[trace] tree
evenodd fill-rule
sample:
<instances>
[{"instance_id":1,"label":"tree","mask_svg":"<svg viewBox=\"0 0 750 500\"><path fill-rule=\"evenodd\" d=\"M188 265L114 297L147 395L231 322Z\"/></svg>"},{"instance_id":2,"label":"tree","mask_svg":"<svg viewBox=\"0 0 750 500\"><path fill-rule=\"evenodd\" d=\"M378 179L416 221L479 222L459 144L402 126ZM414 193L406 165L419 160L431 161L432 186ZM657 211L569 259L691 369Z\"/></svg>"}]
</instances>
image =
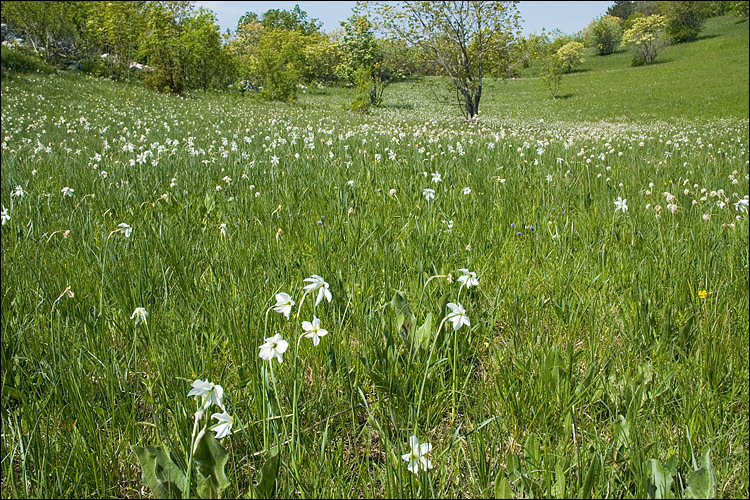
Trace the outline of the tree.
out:
<instances>
[{"instance_id":1,"label":"tree","mask_svg":"<svg viewBox=\"0 0 750 500\"><path fill-rule=\"evenodd\" d=\"M14 1L5 1L0 5L2 21L7 24L11 30L22 33L35 52L47 61L56 61L62 58L77 55L78 51L77 42L80 40L87 12L93 8L92 2L55 2L33 1L26 2Z\"/></svg>"},{"instance_id":2,"label":"tree","mask_svg":"<svg viewBox=\"0 0 750 500\"><path fill-rule=\"evenodd\" d=\"M145 13L142 2L128 1L121 2L94 2L95 8L87 20L87 26L90 38L98 48L99 53L105 53L109 55L105 60L110 76L129 76L129 64L134 60L137 53L139 41L144 34L145 27Z\"/></svg>"},{"instance_id":3,"label":"tree","mask_svg":"<svg viewBox=\"0 0 750 500\"><path fill-rule=\"evenodd\" d=\"M546 83L551 93L553 98L557 97L560 81L563 74L568 73L576 66L583 62L584 45L580 42L572 41L567 43L556 51L551 53L546 59L544 65L541 76L542 80Z\"/></svg>"},{"instance_id":4,"label":"tree","mask_svg":"<svg viewBox=\"0 0 750 500\"><path fill-rule=\"evenodd\" d=\"M658 7L656 1L622 1L616 0L607 10L606 15L617 17L623 20L625 20L633 14L636 13L641 13L647 16L656 13Z\"/></svg>"},{"instance_id":5,"label":"tree","mask_svg":"<svg viewBox=\"0 0 750 500\"><path fill-rule=\"evenodd\" d=\"M709 8L712 6L707 2L685 1L665 1L659 3L660 13L665 16L667 21L666 32L669 39L674 43L690 42L696 40L699 33L702 28L705 21L709 14Z\"/></svg>"},{"instance_id":6,"label":"tree","mask_svg":"<svg viewBox=\"0 0 750 500\"><path fill-rule=\"evenodd\" d=\"M142 40L140 51L141 55L152 69L144 75L144 79L147 85L156 90L180 94L184 87L180 57L179 39L180 33L177 13L162 3L153 3L148 5L147 14L146 33Z\"/></svg>"},{"instance_id":7,"label":"tree","mask_svg":"<svg viewBox=\"0 0 750 500\"><path fill-rule=\"evenodd\" d=\"M220 29L212 12L200 7L197 13L184 19L180 26L180 44L182 77L187 88L199 88L203 89L219 86L231 73L230 63L226 52L222 46Z\"/></svg>"},{"instance_id":8,"label":"tree","mask_svg":"<svg viewBox=\"0 0 750 500\"><path fill-rule=\"evenodd\" d=\"M373 16L375 26L394 36L414 45L423 43L432 58L450 79L467 119L472 119L477 116L482 93L482 85L485 72L485 61L489 53L500 51L508 44L520 36L520 16L517 12L515 2L477 1L416 1L403 2L399 5L383 2L375 2L372 7L366 2L358 4L358 11L366 11Z\"/></svg>"},{"instance_id":9,"label":"tree","mask_svg":"<svg viewBox=\"0 0 750 500\"><path fill-rule=\"evenodd\" d=\"M655 59L658 53L666 43L666 35L665 30L667 22L665 17L657 14L650 16L639 18L634 21L632 27L626 30L623 35L622 45L626 45L631 44L635 51L634 64L651 64Z\"/></svg>"},{"instance_id":10,"label":"tree","mask_svg":"<svg viewBox=\"0 0 750 500\"><path fill-rule=\"evenodd\" d=\"M252 56L250 66L251 73L260 84L262 88L261 92L263 96L270 100L289 102L296 98L296 92L305 63L303 48L303 36L298 32L278 28L264 31L258 44L256 53Z\"/></svg>"},{"instance_id":11,"label":"tree","mask_svg":"<svg viewBox=\"0 0 750 500\"><path fill-rule=\"evenodd\" d=\"M345 54L342 46L330 36L326 34L315 33L304 37L303 49L305 65L302 77L305 82L322 81L330 82L338 79L337 69L346 55Z\"/></svg>"},{"instance_id":12,"label":"tree","mask_svg":"<svg viewBox=\"0 0 750 500\"><path fill-rule=\"evenodd\" d=\"M290 11L275 9L270 9L264 13L261 20L261 24L267 29L271 30L276 29L281 29L298 32L304 35L309 35L313 33L319 32L322 23L316 19L308 19L306 12L301 10L298 4Z\"/></svg>"},{"instance_id":13,"label":"tree","mask_svg":"<svg viewBox=\"0 0 750 500\"><path fill-rule=\"evenodd\" d=\"M337 69L337 73L355 86L355 97L350 105L353 110L365 110L372 106L380 105L385 84L382 72L382 64L383 56L373 32L373 24L364 16L355 14L340 24L344 30L342 42L344 57Z\"/></svg>"},{"instance_id":14,"label":"tree","mask_svg":"<svg viewBox=\"0 0 750 500\"><path fill-rule=\"evenodd\" d=\"M588 46L594 47L599 55L606 55L614 53L619 46L622 39L622 34L621 19L617 17L607 15L596 19L590 23L588 27L584 30L584 35Z\"/></svg>"},{"instance_id":15,"label":"tree","mask_svg":"<svg viewBox=\"0 0 750 500\"><path fill-rule=\"evenodd\" d=\"M731 4L730 5L729 10L733 15L744 18L748 17L750 9L750 1L731 1L727 3Z\"/></svg>"}]
</instances>

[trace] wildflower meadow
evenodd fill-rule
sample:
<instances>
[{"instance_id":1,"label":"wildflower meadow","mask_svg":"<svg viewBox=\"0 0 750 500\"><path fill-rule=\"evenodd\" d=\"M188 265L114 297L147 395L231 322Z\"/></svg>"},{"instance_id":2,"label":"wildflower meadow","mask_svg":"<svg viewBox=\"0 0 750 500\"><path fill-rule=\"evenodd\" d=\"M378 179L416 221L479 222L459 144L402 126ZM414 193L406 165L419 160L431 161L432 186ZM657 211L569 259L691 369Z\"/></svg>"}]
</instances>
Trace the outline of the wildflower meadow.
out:
<instances>
[{"instance_id":1,"label":"wildflower meadow","mask_svg":"<svg viewBox=\"0 0 750 500\"><path fill-rule=\"evenodd\" d=\"M268 103L233 93L159 94L137 84L78 75L33 73L2 78L2 480L2 497L390 497L627 497L748 497L748 473L748 122L746 104L705 117L674 114L653 118L648 100L626 120L617 109L587 122L585 102L574 98L538 105L516 80L497 93L487 92L485 109L475 121L427 98L430 81L388 85L382 107L363 115L341 109L345 88L311 88L296 105Z\"/></svg>"}]
</instances>

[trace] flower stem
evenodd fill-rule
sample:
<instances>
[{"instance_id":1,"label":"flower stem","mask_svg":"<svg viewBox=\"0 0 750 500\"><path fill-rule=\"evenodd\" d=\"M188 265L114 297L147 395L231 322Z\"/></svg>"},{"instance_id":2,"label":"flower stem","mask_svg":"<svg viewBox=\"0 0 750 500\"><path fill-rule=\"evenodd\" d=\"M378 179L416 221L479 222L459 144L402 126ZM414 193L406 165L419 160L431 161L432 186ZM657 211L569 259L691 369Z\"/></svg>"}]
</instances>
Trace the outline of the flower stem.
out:
<instances>
[{"instance_id":1,"label":"flower stem","mask_svg":"<svg viewBox=\"0 0 750 500\"><path fill-rule=\"evenodd\" d=\"M300 303L298 307L298 310L296 314L295 319L299 320L299 315L301 311L301 309L307 295L310 291L311 290L305 290L305 291L300 301Z\"/></svg>"},{"instance_id":2,"label":"flower stem","mask_svg":"<svg viewBox=\"0 0 750 500\"><path fill-rule=\"evenodd\" d=\"M297 456L298 444L296 436L296 431L298 419L298 409L297 374L297 365L299 345L304 333L299 336L295 346L294 365L293 394L292 421L292 431L291 435L292 451L292 455L296 463Z\"/></svg>"},{"instance_id":3,"label":"flower stem","mask_svg":"<svg viewBox=\"0 0 750 500\"><path fill-rule=\"evenodd\" d=\"M205 432L207 426L207 422L201 431L196 434L199 424L205 410L200 407L200 403L198 402L198 408L195 414L193 432L192 430L191 443L187 462L186 481L185 489L183 492L183 499L191 498L191 486L192 466L194 454L198 444Z\"/></svg>"},{"instance_id":4,"label":"flower stem","mask_svg":"<svg viewBox=\"0 0 750 500\"><path fill-rule=\"evenodd\" d=\"M103 254L102 258L101 277L101 281L99 301L99 317L102 317L102 332L104 329L104 323L102 311L103 307L103 298L104 278L105 266L107 253L106 248L107 248L107 244L112 233L111 232L105 241Z\"/></svg>"},{"instance_id":5,"label":"flower stem","mask_svg":"<svg viewBox=\"0 0 750 500\"><path fill-rule=\"evenodd\" d=\"M264 324L264 329L263 336L264 340L266 338L267 330L267 321L268 315L271 309L273 309L274 306L270 306L266 311L265 315Z\"/></svg>"},{"instance_id":6,"label":"flower stem","mask_svg":"<svg viewBox=\"0 0 750 500\"><path fill-rule=\"evenodd\" d=\"M279 413L282 420L282 424L284 429L284 434L287 434L287 429L283 411L281 410L281 406L279 392L277 388L273 369L273 365L270 360L269 363L271 374L271 378L274 389L275 395L276 393L277 404L279 408Z\"/></svg>"},{"instance_id":7,"label":"flower stem","mask_svg":"<svg viewBox=\"0 0 750 500\"><path fill-rule=\"evenodd\" d=\"M459 304L460 304L460 295L465 285L465 282L462 282L457 295L456 303Z\"/></svg>"},{"instance_id":8,"label":"flower stem","mask_svg":"<svg viewBox=\"0 0 750 500\"><path fill-rule=\"evenodd\" d=\"M445 323L448 318L446 315L442 320L433 340L433 341L428 357L423 377L423 380L420 388L417 409L415 416L415 428L418 424L418 421L421 407L421 403L428 371L429 371L431 359L441 330Z\"/></svg>"},{"instance_id":9,"label":"flower stem","mask_svg":"<svg viewBox=\"0 0 750 500\"><path fill-rule=\"evenodd\" d=\"M456 410L456 402L457 380L457 335L454 330L453 356L452 371L453 371L452 390L452 402L451 423L455 422ZM465 286L465 282L462 282L457 295L456 303L460 305L460 295Z\"/></svg>"}]
</instances>

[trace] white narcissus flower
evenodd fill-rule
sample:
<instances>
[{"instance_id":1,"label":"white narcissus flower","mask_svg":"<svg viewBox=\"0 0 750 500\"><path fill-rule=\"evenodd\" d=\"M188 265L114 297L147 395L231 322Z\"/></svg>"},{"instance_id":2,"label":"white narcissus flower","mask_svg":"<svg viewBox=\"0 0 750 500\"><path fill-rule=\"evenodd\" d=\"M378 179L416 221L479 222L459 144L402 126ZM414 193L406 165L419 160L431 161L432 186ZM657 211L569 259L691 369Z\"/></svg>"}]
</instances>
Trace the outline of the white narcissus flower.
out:
<instances>
[{"instance_id":1,"label":"white narcissus flower","mask_svg":"<svg viewBox=\"0 0 750 500\"><path fill-rule=\"evenodd\" d=\"M319 275L313 274L312 277L304 279L305 282L309 282L310 283L302 288L305 290L314 291L319 290L316 300L315 305L316 307L324 297L325 297L330 304L332 297L331 293L329 290L329 284L322 279Z\"/></svg>"},{"instance_id":2,"label":"white narcissus flower","mask_svg":"<svg viewBox=\"0 0 750 500\"><path fill-rule=\"evenodd\" d=\"M146 322L147 311L142 307L136 307L133 313L130 318L131 319L135 319L135 323L136 325L142 322L143 323L145 324Z\"/></svg>"},{"instance_id":3,"label":"white narcissus flower","mask_svg":"<svg viewBox=\"0 0 750 500\"><path fill-rule=\"evenodd\" d=\"M750 203L747 197L746 198L740 199L736 202L734 206L736 211L740 211L746 213L748 213L748 208Z\"/></svg>"},{"instance_id":4,"label":"white narcissus flower","mask_svg":"<svg viewBox=\"0 0 750 500\"><path fill-rule=\"evenodd\" d=\"M122 232L127 239L130 235L132 231L132 227L128 225L129 224L123 222L118 225L119 229L115 231Z\"/></svg>"},{"instance_id":5,"label":"white narcissus flower","mask_svg":"<svg viewBox=\"0 0 750 500\"><path fill-rule=\"evenodd\" d=\"M626 204L627 200L628 199L622 199L621 197L617 197L619 198L613 202L616 206L615 212L622 210L622 213L627 212L628 208Z\"/></svg>"},{"instance_id":6,"label":"white narcissus flower","mask_svg":"<svg viewBox=\"0 0 750 500\"><path fill-rule=\"evenodd\" d=\"M441 174L438 172L434 172L430 175L432 175L432 181L433 183L437 183L441 182L442 178Z\"/></svg>"},{"instance_id":7,"label":"white narcissus flower","mask_svg":"<svg viewBox=\"0 0 750 500\"><path fill-rule=\"evenodd\" d=\"M67 186L65 187L63 187L61 191L64 197L67 196L71 196L71 198L74 194L74 190L71 188Z\"/></svg>"},{"instance_id":8,"label":"white narcissus flower","mask_svg":"<svg viewBox=\"0 0 750 500\"><path fill-rule=\"evenodd\" d=\"M26 195L23 189L20 185L17 185L11 194L11 197L17 197L15 196L22 198Z\"/></svg>"},{"instance_id":9,"label":"white narcissus flower","mask_svg":"<svg viewBox=\"0 0 750 500\"><path fill-rule=\"evenodd\" d=\"M462 194L467 195L469 195L472 191L470 187L464 187L462 190Z\"/></svg>"},{"instance_id":10,"label":"white narcissus flower","mask_svg":"<svg viewBox=\"0 0 750 500\"><path fill-rule=\"evenodd\" d=\"M425 188L422 193L423 195L426 199L428 201L435 198L435 192L433 189L429 188Z\"/></svg>"},{"instance_id":11,"label":"white narcissus flower","mask_svg":"<svg viewBox=\"0 0 750 500\"><path fill-rule=\"evenodd\" d=\"M223 387L207 380L196 379L192 384L192 388L188 393L188 397L193 396L202 398L202 405L203 409L207 409L213 404L215 404L224 410L223 399Z\"/></svg>"},{"instance_id":12,"label":"white narcissus flower","mask_svg":"<svg viewBox=\"0 0 750 500\"><path fill-rule=\"evenodd\" d=\"M305 332L304 336L312 339L314 346L317 346L320 341L320 337L327 335L328 331L324 329L320 328L320 319L314 316L312 322L306 321L302 322L302 327Z\"/></svg>"},{"instance_id":13,"label":"white narcissus flower","mask_svg":"<svg viewBox=\"0 0 750 500\"><path fill-rule=\"evenodd\" d=\"M3 205L2 210L1 217L2 221L2 225L5 225L9 220L10 222L11 218L6 208Z\"/></svg>"},{"instance_id":14,"label":"white narcissus flower","mask_svg":"<svg viewBox=\"0 0 750 500\"><path fill-rule=\"evenodd\" d=\"M232 433L233 420L231 416L225 410L221 413L215 413L211 415L211 418L215 418L219 422L210 428L216 432L215 439L221 439Z\"/></svg>"},{"instance_id":15,"label":"white narcissus flower","mask_svg":"<svg viewBox=\"0 0 750 500\"><path fill-rule=\"evenodd\" d=\"M288 342L283 339L280 334L276 334L273 336L265 339L267 342L259 347L260 350L259 357L266 361L271 361L274 357L281 363L283 362L282 357L283 353L288 349Z\"/></svg>"},{"instance_id":16,"label":"white narcissus flower","mask_svg":"<svg viewBox=\"0 0 750 500\"><path fill-rule=\"evenodd\" d=\"M284 315L288 319L293 305L295 305L295 303L287 293L279 293L275 295L275 297L277 302L273 309L274 311Z\"/></svg>"},{"instance_id":17,"label":"white narcissus flower","mask_svg":"<svg viewBox=\"0 0 750 500\"><path fill-rule=\"evenodd\" d=\"M478 286L478 280L476 276L476 273L472 272L465 268L458 269L463 274L456 280L460 283L465 283L466 288L470 288L472 286Z\"/></svg>"},{"instance_id":18,"label":"white narcissus flower","mask_svg":"<svg viewBox=\"0 0 750 500\"><path fill-rule=\"evenodd\" d=\"M448 303L447 306L451 311L445 318L453 323L454 332L462 327L463 325L470 326L470 321L467 315L465 310L461 304L452 303Z\"/></svg>"},{"instance_id":19,"label":"white narcissus flower","mask_svg":"<svg viewBox=\"0 0 750 500\"><path fill-rule=\"evenodd\" d=\"M416 474L418 474L420 468L426 471L432 468L432 463L426 456L431 450L433 446L429 443L424 443L420 444L418 438L412 435L409 439L410 453L402 454L402 459L408 463L408 470Z\"/></svg>"}]
</instances>

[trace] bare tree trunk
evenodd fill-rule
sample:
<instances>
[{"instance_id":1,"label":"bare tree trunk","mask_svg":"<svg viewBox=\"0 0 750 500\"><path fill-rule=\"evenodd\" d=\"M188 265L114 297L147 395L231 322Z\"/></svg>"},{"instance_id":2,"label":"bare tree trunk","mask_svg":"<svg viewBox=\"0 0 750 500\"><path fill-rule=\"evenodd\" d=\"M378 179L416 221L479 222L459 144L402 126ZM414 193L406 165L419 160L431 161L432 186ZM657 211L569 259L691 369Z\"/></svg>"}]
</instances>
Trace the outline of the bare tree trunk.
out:
<instances>
[{"instance_id":1,"label":"bare tree trunk","mask_svg":"<svg viewBox=\"0 0 750 500\"><path fill-rule=\"evenodd\" d=\"M478 114L479 103L481 98L481 85L479 88L473 91L466 87L458 88L463 98L464 110L467 119L470 120L474 119Z\"/></svg>"}]
</instances>

